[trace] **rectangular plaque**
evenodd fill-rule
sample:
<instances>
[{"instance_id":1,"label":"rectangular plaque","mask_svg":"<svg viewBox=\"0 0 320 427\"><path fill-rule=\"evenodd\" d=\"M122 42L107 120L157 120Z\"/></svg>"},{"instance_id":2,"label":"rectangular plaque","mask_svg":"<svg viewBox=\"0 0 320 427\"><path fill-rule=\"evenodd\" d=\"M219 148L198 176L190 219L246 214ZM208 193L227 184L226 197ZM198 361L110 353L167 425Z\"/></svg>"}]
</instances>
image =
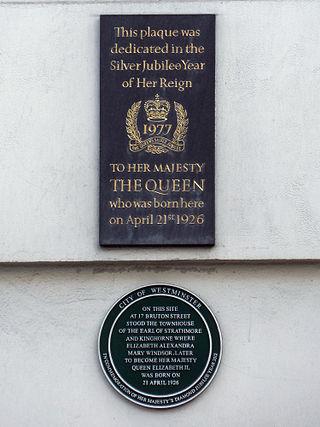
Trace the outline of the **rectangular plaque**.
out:
<instances>
[{"instance_id":1,"label":"rectangular plaque","mask_svg":"<svg viewBox=\"0 0 320 427\"><path fill-rule=\"evenodd\" d=\"M215 122L214 110L215 52L215 15L110 15L101 17L100 52L100 245L214 245L214 144Z\"/></svg>"}]
</instances>

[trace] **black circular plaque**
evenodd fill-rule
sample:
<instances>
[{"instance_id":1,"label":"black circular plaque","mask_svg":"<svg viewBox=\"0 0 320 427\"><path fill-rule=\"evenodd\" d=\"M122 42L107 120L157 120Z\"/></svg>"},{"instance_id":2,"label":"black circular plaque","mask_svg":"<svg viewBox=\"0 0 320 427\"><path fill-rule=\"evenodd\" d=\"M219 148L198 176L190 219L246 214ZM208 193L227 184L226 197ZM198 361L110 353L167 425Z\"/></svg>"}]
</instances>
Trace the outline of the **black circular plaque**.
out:
<instances>
[{"instance_id":1,"label":"black circular plaque","mask_svg":"<svg viewBox=\"0 0 320 427\"><path fill-rule=\"evenodd\" d=\"M133 402L143 406L155 408L166 408L181 405L196 397L207 387L217 371L221 356L221 333L215 317L207 306L198 297L186 290L167 284L154 284L137 289L121 298L111 309L104 320L99 335L99 357L102 368L107 378L117 391Z\"/></svg>"}]
</instances>

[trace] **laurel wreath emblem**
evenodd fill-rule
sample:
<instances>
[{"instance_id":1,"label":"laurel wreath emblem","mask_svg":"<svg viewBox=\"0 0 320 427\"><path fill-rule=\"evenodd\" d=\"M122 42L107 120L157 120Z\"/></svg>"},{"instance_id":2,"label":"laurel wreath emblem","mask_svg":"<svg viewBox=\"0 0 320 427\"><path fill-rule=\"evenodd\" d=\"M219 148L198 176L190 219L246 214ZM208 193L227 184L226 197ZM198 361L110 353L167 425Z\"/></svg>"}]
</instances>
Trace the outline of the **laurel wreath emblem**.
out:
<instances>
[{"instance_id":1,"label":"laurel wreath emblem","mask_svg":"<svg viewBox=\"0 0 320 427\"><path fill-rule=\"evenodd\" d=\"M145 140L142 139L138 126L138 117L141 105L141 100L132 104L127 113L126 120L126 129L129 140L129 147L130 151L137 152L143 150L152 154L157 154L166 153L170 150L180 152L184 150L185 146L185 138L187 134L189 121L187 116L187 112L180 103L174 101L174 107L177 119L177 126L173 134L173 139L171 140L162 136L156 136L150 137Z\"/></svg>"}]
</instances>

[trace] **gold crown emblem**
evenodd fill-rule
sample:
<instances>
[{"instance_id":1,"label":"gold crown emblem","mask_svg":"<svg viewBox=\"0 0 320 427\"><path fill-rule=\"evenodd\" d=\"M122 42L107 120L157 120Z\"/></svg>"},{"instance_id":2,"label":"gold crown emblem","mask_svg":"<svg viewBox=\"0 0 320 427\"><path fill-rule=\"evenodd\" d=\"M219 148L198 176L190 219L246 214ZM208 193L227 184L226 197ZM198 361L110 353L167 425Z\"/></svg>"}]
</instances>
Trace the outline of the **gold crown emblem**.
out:
<instances>
[{"instance_id":1,"label":"gold crown emblem","mask_svg":"<svg viewBox=\"0 0 320 427\"><path fill-rule=\"evenodd\" d=\"M170 103L166 100L160 100L158 93L157 95L156 93L154 101L153 99L149 100L144 103L144 108L147 116L147 120L149 121L158 122L166 121L167 120L167 116L170 110Z\"/></svg>"}]
</instances>

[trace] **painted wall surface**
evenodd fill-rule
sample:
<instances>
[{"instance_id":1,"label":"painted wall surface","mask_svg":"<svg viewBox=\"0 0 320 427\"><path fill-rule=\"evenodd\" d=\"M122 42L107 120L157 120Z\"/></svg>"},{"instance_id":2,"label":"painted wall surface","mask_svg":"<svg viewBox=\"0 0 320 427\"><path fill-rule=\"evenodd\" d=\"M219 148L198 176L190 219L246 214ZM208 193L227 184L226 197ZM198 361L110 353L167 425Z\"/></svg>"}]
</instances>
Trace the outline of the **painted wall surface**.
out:
<instances>
[{"instance_id":1,"label":"painted wall surface","mask_svg":"<svg viewBox=\"0 0 320 427\"><path fill-rule=\"evenodd\" d=\"M0 0L0 379L0 425L6 427L113 427L151 425L157 427L251 427L319 426L320 271L318 264L302 264L303 260L320 260L320 160L320 102L320 3L316 1L97 1L48 1ZM216 140L216 246L212 248L99 248L98 241L99 87L99 14L217 13ZM155 282L167 282L189 289L206 302L218 318L223 336L223 358L215 380L202 395L184 406L168 410L155 410L137 407L116 393L106 380L99 365L97 351L98 332L104 316L117 299L136 287ZM270 260L265 265L242 262L248 260ZM59 265L59 261L77 261L77 265ZM219 260L239 263L214 264ZM45 267L38 261L49 261ZM274 263L286 259L289 263Z\"/></svg>"},{"instance_id":2,"label":"painted wall surface","mask_svg":"<svg viewBox=\"0 0 320 427\"><path fill-rule=\"evenodd\" d=\"M137 268L131 267L14 267L2 268L0 283L1 294L0 365L0 425L7 427L106 427L151 425L161 427L291 426L318 426L320 413L319 403L320 383L319 356L320 334L320 271L318 266L300 266L284 265L253 266L225 265L216 267L177 267L169 269L162 267ZM164 281L188 288L204 300L214 312L221 326L223 337L223 357L218 373L208 388L192 402L177 408L165 410L143 408L128 401L113 390L102 373L98 360L97 339L99 329L106 312L124 294L141 285L160 281Z\"/></svg>"},{"instance_id":3,"label":"painted wall surface","mask_svg":"<svg viewBox=\"0 0 320 427\"><path fill-rule=\"evenodd\" d=\"M320 200L318 196L320 180L319 145L320 123L319 116L320 64L320 4L316 1L260 1L130 2L45 2L0 1L0 160L1 199L6 201L0 204L0 261L116 260L203 259L241 260L252 259L320 259ZM216 244L215 248L102 249L98 245L98 232L99 68L99 14L125 14L128 13L217 13L216 185Z\"/></svg>"}]
</instances>

